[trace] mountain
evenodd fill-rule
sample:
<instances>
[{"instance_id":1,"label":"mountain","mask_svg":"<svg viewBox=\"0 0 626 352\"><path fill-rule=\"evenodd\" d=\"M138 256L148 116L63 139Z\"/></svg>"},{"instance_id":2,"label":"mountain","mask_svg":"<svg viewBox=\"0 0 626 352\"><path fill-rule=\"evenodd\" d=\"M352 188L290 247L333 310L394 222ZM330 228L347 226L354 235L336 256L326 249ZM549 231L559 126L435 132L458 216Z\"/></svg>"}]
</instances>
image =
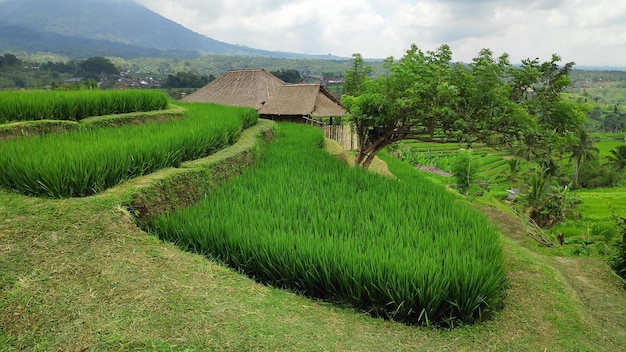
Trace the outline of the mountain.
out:
<instances>
[{"instance_id":1,"label":"mountain","mask_svg":"<svg viewBox=\"0 0 626 352\"><path fill-rule=\"evenodd\" d=\"M100 55L117 56L128 58L142 56L196 56L200 54L216 54L289 58L321 58L338 59L331 56L318 56L268 51L230 44L216 40L192 31L158 14L131 0L0 0L0 51L50 52L77 58Z\"/></svg>"}]
</instances>

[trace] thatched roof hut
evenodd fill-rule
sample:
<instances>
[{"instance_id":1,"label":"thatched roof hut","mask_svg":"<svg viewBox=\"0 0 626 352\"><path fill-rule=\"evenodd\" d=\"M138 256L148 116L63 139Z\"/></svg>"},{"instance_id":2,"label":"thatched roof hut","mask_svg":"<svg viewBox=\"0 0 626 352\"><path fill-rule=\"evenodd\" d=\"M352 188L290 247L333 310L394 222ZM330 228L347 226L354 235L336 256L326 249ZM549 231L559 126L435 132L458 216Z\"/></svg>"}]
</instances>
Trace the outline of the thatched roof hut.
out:
<instances>
[{"instance_id":1,"label":"thatched roof hut","mask_svg":"<svg viewBox=\"0 0 626 352\"><path fill-rule=\"evenodd\" d=\"M279 87L273 97L264 104L258 112L262 116L271 117L292 116L303 117L301 116L336 117L345 116L347 112L338 100L324 87L320 84L287 84Z\"/></svg>"},{"instance_id":2,"label":"thatched roof hut","mask_svg":"<svg viewBox=\"0 0 626 352\"><path fill-rule=\"evenodd\" d=\"M214 80L199 90L182 99L184 102L209 102L226 105L235 106L247 106L259 110L275 93L278 88L286 83L280 79L262 69L245 69L241 70L232 70Z\"/></svg>"},{"instance_id":3,"label":"thatched roof hut","mask_svg":"<svg viewBox=\"0 0 626 352\"><path fill-rule=\"evenodd\" d=\"M288 84L262 69L247 69L230 71L189 96L185 97L182 101L191 102L209 102L227 105L252 107L258 111L261 117L277 120L299 121L303 118L308 119L313 116L320 117L336 117L345 116L347 112L336 97L334 97L322 84Z\"/></svg>"}]
</instances>

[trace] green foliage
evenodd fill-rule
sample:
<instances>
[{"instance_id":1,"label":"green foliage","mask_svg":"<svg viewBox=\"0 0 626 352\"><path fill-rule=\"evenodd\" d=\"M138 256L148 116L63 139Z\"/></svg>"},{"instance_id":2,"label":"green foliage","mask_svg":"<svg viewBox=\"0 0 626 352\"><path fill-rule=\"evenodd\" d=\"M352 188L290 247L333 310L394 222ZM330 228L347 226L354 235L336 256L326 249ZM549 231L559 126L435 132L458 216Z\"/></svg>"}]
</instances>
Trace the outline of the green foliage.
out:
<instances>
[{"instance_id":1,"label":"green foliage","mask_svg":"<svg viewBox=\"0 0 626 352\"><path fill-rule=\"evenodd\" d=\"M179 72L175 75L168 75L165 81L162 85L163 88L200 88L204 86L215 79L215 76L212 75L208 76L199 76L191 72Z\"/></svg>"},{"instance_id":2,"label":"green foliage","mask_svg":"<svg viewBox=\"0 0 626 352\"><path fill-rule=\"evenodd\" d=\"M445 142L452 141L465 143L469 146L477 141L500 145L513 143L514 138L536 127L537 117L531 116L521 103L511 99L514 91L509 82L510 71L515 69L509 62L506 53L496 59L490 50L484 48L470 65L452 63L452 54L449 46L443 45L435 51L423 52L413 45L400 60L387 59L386 66L388 73L365 85L358 96L343 96L342 101L350 112L360 144L356 162L367 167L375 155L387 145L405 139Z\"/></svg>"},{"instance_id":3,"label":"green foliage","mask_svg":"<svg viewBox=\"0 0 626 352\"><path fill-rule=\"evenodd\" d=\"M368 80L370 75L372 72L372 66L366 66L363 59L361 55L357 53L352 55L352 67L349 69L347 69L344 75L344 86L343 84L344 93L348 95L355 96L360 95L365 88L364 86Z\"/></svg>"},{"instance_id":4,"label":"green foliage","mask_svg":"<svg viewBox=\"0 0 626 352\"><path fill-rule=\"evenodd\" d=\"M78 121L87 117L145 111L162 110L166 108L169 102L167 96L161 92L142 90L120 91L83 90L85 91L8 91L0 92L0 98L2 102L0 106L0 123L49 119L54 120L69 120Z\"/></svg>"},{"instance_id":5,"label":"green foliage","mask_svg":"<svg viewBox=\"0 0 626 352\"><path fill-rule=\"evenodd\" d=\"M578 186L580 166L583 161L588 162L596 159L599 149L593 146L593 141L583 128L579 128L575 130L574 141L567 149L570 153L570 157L574 162L574 169L573 180L574 186Z\"/></svg>"},{"instance_id":6,"label":"green foliage","mask_svg":"<svg viewBox=\"0 0 626 352\"><path fill-rule=\"evenodd\" d=\"M4 66L14 66L20 64L21 64L21 62L15 55L7 53L2 56L0 56L0 69Z\"/></svg>"},{"instance_id":7,"label":"green foliage","mask_svg":"<svg viewBox=\"0 0 626 352\"><path fill-rule=\"evenodd\" d=\"M263 149L260 161L195 206L153 219L149 227L164 240L174 242L183 247L221 260L262 282L289 289L311 296L345 303L379 316L413 324L455 325L459 322L469 323L485 317L498 305L505 281L502 254L497 232L483 217L441 186L430 183L409 165L398 161L388 165L402 182L366 172L359 168L348 168L341 161L322 151L323 137L320 131L309 126L284 124L278 126L277 140Z\"/></svg>"},{"instance_id":8,"label":"green foliage","mask_svg":"<svg viewBox=\"0 0 626 352\"><path fill-rule=\"evenodd\" d=\"M566 214L573 209L579 200L570 193L571 183L565 186L561 186L553 168L547 167L542 170L531 172L527 177L525 181L526 193L518 197L518 201L522 204L528 216L542 228L549 228L565 219Z\"/></svg>"},{"instance_id":9,"label":"green foliage","mask_svg":"<svg viewBox=\"0 0 626 352\"><path fill-rule=\"evenodd\" d=\"M606 156L606 160L607 160L606 164L616 171L621 172L626 168L626 145L619 145L614 149L610 150L610 155Z\"/></svg>"},{"instance_id":10,"label":"green foliage","mask_svg":"<svg viewBox=\"0 0 626 352\"><path fill-rule=\"evenodd\" d=\"M478 168L477 161L472 151L470 150L462 150L457 153L454 161L452 164L452 172L456 180L457 187L460 193L464 194L468 194L470 188L476 179Z\"/></svg>"},{"instance_id":11,"label":"green foliage","mask_svg":"<svg viewBox=\"0 0 626 352\"><path fill-rule=\"evenodd\" d=\"M185 104L189 112L186 118L145 125L130 125L114 128L87 129L0 142L0 186L30 195L56 197L85 196L100 192L125 180L150 173L161 168L178 166L181 162L206 156L234 142L243 128L255 122L257 115L253 109L229 107L202 104Z\"/></svg>"},{"instance_id":12,"label":"green foliage","mask_svg":"<svg viewBox=\"0 0 626 352\"><path fill-rule=\"evenodd\" d=\"M82 62L78 66L79 72L87 78L98 79L103 75L118 75L119 71L112 62L108 59L100 56L91 57Z\"/></svg>"},{"instance_id":13,"label":"green foliage","mask_svg":"<svg viewBox=\"0 0 626 352\"><path fill-rule=\"evenodd\" d=\"M561 232L565 234L565 238L571 238L580 242L585 241L612 243L615 239L615 235L617 232L616 225L610 214L610 209L613 208L620 213L626 211L626 193L622 191L622 188L601 188L597 189L581 189L572 191L573 195L580 200L575 209L567 214L567 219L564 223L556 225L551 230L552 233L556 233Z\"/></svg>"},{"instance_id":14,"label":"green foliage","mask_svg":"<svg viewBox=\"0 0 626 352\"><path fill-rule=\"evenodd\" d=\"M301 83L303 79L302 78L301 73L294 69L280 69L275 71L270 71L270 73L279 78L285 82L290 83Z\"/></svg>"},{"instance_id":15,"label":"green foliage","mask_svg":"<svg viewBox=\"0 0 626 352\"><path fill-rule=\"evenodd\" d=\"M613 269L622 279L626 280L626 218L621 216L617 216L613 209L611 209L611 214L615 222L621 233L621 236L616 243L615 247L615 251L611 259L611 265Z\"/></svg>"},{"instance_id":16,"label":"green foliage","mask_svg":"<svg viewBox=\"0 0 626 352\"><path fill-rule=\"evenodd\" d=\"M601 163L597 160L593 160L581 165L579 176L579 186L586 189L606 187L613 187L619 185L621 175L616 171Z\"/></svg>"},{"instance_id":17,"label":"green foliage","mask_svg":"<svg viewBox=\"0 0 626 352\"><path fill-rule=\"evenodd\" d=\"M446 171L450 171L448 153L434 152L429 148L427 146L426 151L422 151L423 148L419 148L417 145L403 144L399 144L397 149L389 147L393 150L393 154L409 164L416 166L420 165L425 166L431 166ZM450 153L456 152L456 148L453 148Z\"/></svg>"}]
</instances>

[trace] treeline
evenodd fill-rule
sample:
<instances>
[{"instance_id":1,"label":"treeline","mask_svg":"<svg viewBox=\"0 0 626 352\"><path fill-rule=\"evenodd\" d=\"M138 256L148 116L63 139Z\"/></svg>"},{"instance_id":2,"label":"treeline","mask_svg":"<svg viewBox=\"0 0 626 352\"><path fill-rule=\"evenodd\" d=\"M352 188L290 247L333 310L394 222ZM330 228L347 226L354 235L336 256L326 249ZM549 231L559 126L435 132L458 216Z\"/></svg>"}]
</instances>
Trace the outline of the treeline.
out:
<instances>
[{"instance_id":1,"label":"treeline","mask_svg":"<svg viewBox=\"0 0 626 352\"><path fill-rule=\"evenodd\" d=\"M98 79L104 75L119 75L120 73L119 69L108 59L103 57L92 57L82 61L69 61L65 63L63 62L53 62L49 61L40 65L38 70L69 74L76 76L81 76L86 79Z\"/></svg>"},{"instance_id":2,"label":"treeline","mask_svg":"<svg viewBox=\"0 0 626 352\"><path fill-rule=\"evenodd\" d=\"M284 81L288 83L300 83L304 80L303 79L300 73L300 72L294 69L281 69L274 71L270 71L270 73Z\"/></svg>"},{"instance_id":3,"label":"treeline","mask_svg":"<svg viewBox=\"0 0 626 352\"><path fill-rule=\"evenodd\" d=\"M0 89L30 88L75 89L89 89L98 88L105 89L118 88L117 80L121 78L132 79L133 75L128 67L114 64L111 59L100 56L96 56L83 60L51 60L36 62L21 60L14 55L8 53L0 56ZM165 88L200 88L216 78L213 74L203 75L188 71L168 75L161 84L161 77L156 84ZM148 74L133 72L139 78L145 78ZM73 82L66 82L71 78ZM154 75L160 77L163 75Z\"/></svg>"},{"instance_id":4,"label":"treeline","mask_svg":"<svg viewBox=\"0 0 626 352\"><path fill-rule=\"evenodd\" d=\"M609 71L593 71L573 70L571 74L571 78L575 87L578 82L626 82L626 71L607 70Z\"/></svg>"},{"instance_id":5,"label":"treeline","mask_svg":"<svg viewBox=\"0 0 626 352\"><path fill-rule=\"evenodd\" d=\"M4 66L14 66L19 64L22 62L14 55L10 54L6 54L2 56L0 56L0 68Z\"/></svg>"},{"instance_id":6,"label":"treeline","mask_svg":"<svg viewBox=\"0 0 626 352\"><path fill-rule=\"evenodd\" d=\"M618 105L608 106L597 104L587 113L587 124L592 131L611 132L623 132L626 128L626 110Z\"/></svg>"},{"instance_id":7,"label":"treeline","mask_svg":"<svg viewBox=\"0 0 626 352\"><path fill-rule=\"evenodd\" d=\"M168 75L167 78L161 87L168 88L200 88L204 86L215 79L215 75L204 76L206 75L200 76L195 74L191 72L179 72L175 75Z\"/></svg>"}]
</instances>

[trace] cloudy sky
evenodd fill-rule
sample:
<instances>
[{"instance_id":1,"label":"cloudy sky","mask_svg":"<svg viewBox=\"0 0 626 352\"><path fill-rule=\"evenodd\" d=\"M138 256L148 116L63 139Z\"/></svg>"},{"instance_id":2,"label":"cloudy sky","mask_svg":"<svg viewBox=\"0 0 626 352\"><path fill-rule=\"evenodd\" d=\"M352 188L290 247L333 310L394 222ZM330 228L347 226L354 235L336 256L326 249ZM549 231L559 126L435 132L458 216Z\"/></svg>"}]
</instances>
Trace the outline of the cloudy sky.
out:
<instances>
[{"instance_id":1,"label":"cloudy sky","mask_svg":"<svg viewBox=\"0 0 626 352\"><path fill-rule=\"evenodd\" d=\"M455 61L469 61L483 48L489 48L497 55L507 51L514 63L526 58L549 60L553 53L559 54L565 61L575 61L578 66L603 66L626 67L626 1L620 0L291 0L135 0L150 9L197 32L221 41L260 49L311 54L330 54L349 57L354 53L360 53L367 58L401 57L413 42L423 50L432 50L445 43L451 46Z\"/></svg>"}]
</instances>

